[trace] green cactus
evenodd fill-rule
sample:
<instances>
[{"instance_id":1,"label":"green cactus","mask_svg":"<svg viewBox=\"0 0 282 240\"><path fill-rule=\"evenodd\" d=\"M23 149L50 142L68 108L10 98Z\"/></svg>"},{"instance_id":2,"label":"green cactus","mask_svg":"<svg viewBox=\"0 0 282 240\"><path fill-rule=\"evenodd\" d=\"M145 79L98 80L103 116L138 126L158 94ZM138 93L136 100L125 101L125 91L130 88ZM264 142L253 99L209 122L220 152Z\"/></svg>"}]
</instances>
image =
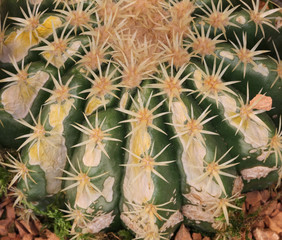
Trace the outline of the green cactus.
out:
<instances>
[{"instance_id":1,"label":"green cactus","mask_svg":"<svg viewBox=\"0 0 282 240\"><path fill-rule=\"evenodd\" d=\"M189 227L221 238L232 223L229 216L229 211L240 211L239 201L241 193L281 185L282 142L281 119L282 109L281 95L282 91L281 48L278 43L281 38L281 8L268 1L248 0L207 0L203 1L183 0L122 0L118 1L108 0L24 0L14 1L2 0L1 5L0 50L0 145L18 150L18 157L7 153L0 170L12 172L11 181L5 185L16 199L16 203L32 208L37 214L42 215L52 206L51 217L60 216L60 225L67 226L62 223L61 215L73 225L68 227L70 236L74 239L102 232L115 231L126 228L138 239L153 240L171 238L182 221Z\"/></svg>"}]
</instances>

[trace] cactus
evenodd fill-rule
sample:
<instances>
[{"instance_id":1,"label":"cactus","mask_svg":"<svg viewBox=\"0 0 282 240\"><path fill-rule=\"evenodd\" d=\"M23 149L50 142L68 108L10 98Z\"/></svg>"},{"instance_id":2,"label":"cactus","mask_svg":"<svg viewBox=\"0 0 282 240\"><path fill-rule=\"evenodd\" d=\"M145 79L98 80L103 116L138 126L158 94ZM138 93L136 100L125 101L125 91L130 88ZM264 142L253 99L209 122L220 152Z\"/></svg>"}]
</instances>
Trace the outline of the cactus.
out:
<instances>
[{"instance_id":1,"label":"cactus","mask_svg":"<svg viewBox=\"0 0 282 240\"><path fill-rule=\"evenodd\" d=\"M8 187L16 198L16 204L23 204L41 212L63 192L63 201L57 207L72 224L69 234L75 239L87 234L96 234L102 231L116 231L123 227L129 229L136 239L154 240L171 238L181 222L199 231L221 236L230 223L229 214L232 209L241 210L236 204L242 193L281 184L282 143L281 118L281 48L275 40L281 38L281 8L268 1L261 5L261 1L183 0L129 1L73 0L5 1L1 1L0 51L0 97L0 145L18 150L18 156L8 154L1 165L13 174Z\"/></svg>"}]
</instances>

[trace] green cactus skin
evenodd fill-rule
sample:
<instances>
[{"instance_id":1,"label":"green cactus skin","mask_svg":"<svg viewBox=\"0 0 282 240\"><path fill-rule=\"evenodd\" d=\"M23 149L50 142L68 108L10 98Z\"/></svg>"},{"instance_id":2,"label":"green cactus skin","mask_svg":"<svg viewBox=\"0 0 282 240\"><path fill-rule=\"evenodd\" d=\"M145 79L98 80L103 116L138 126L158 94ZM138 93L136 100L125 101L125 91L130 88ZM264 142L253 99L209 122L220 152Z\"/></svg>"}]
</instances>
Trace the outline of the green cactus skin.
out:
<instances>
[{"instance_id":1,"label":"green cactus skin","mask_svg":"<svg viewBox=\"0 0 282 240\"><path fill-rule=\"evenodd\" d=\"M38 201L51 196L61 191L62 181L58 178L62 176L62 169L66 167L67 156L72 154L72 147L78 138L79 132L70 126L74 122L81 122L83 119L81 112L85 102L79 95L81 91L89 86L88 81L76 70L72 70L61 79L59 74L57 81L52 74L52 80L55 86L53 91L46 89L42 89L50 92L50 96L46 101L44 106L41 110L39 114L38 122L31 125L32 132L23 136L28 139L20 146L23 148L21 156L26 166L31 172L31 177L28 184L19 184L18 188L30 199ZM30 126L23 120L19 121L25 126ZM30 182L31 186L28 186Z\"/></svg>"},{"instance_id":2,"label":"green cactus skin","mask_svg":"<svg viewBox=\"0 0 282 240\"><path fill-rule=\"evenodd\" d=\"M249 90L250 100L254 97L261 91L262 94L266 94L267 96L271 96L273 104L273 109L267 112L272 118L275 122L278 128L279 117L282 111L282 101L280 95L282 87L281 75L279 72L281 67L277 61L272 58L268 56L261 55L257 57L258 58L264 58L262 59L256 60L256 56L255 56L249 61L254 61L254 63L250 62L246 59L246 67L244 64L238 57L238 55L234 52L234 48L231 44L223 43L218 46L219 50L218 48L215 53L218 58L217 65L218 67L223 58L224 59L223 68L229 66L223 76L226 81L239 81L235 86L240 92L245 92L247 84L249 85ZM214 61L214 57L208 56L206 59L208 65L212 66ZM256 53L260 53L259 49Z\"/></svg>"},{"instance_id":3,"label":"green cactus skin","mask_svg":"<svg viewBox=\"0 0 282 240\"><path fill-rule=\"evenodd\" d=\"M173 138L177 138L178 144L177 162L182 181L181 186L183 198L182 211L189 226L191 224L205 232L212 231L216 231L217 226L216 215L216 211L209 209L218 204L223 199L227 199L236 194L233 189L233 183L238 176L235 167L238 163L235 161L237 157L232 158L229 153L231 149L228 150L226 144L213 127L210 121L218 117L206 117L210 111L208 106L205 111L201 110L196 102L190 97L182 93L180 101L175 99L172 103L170 121L170 123L173 128L174 134ZM225 216L228 224L228 216Z\"/></svg>"},{"instance_id":4,"label":"green cactus skin","mask_svg":"<svg viewBox=\"0 0 282 240\"><path fill-rule=\"evenodd\" d=\"M92 86L89 88L84 90L83 92L88 94L86 98L87 99L84 112L88 116L94 113L94 112L103 108L105 111L109 107L116 107L118 104L120 94L119 87L118 89L121 76L117 68L110 62L104 71L100 66L98 74L91 70L88 66L84 67L83 58L81 58L81 68L85 73L89 72L87 79L89 80Z\"/></svg>"},{"instance_id":5,"label":"green cactus skin","mask_svg":"<svg viewBox=\"0 0 282 240\"><path fill-rule=\"evenodd\" d=\"M232 147L230 154L234 157L239 155L238 160L240 164L237 165L237 170L243 175L244 183L244 187L243 191L252 191L254 186L251 182L255 180L257 189L261 189L272 184L277 181L278 176L276 170L280 166L280 162L278 161L279 149L277 154L273 151L269 144L276 133L275 126L268 115L262 111L252 108L247 90L247 99L240 93L236 90L228 86L228 82L222 82L215 73L219 69L220 73L224 72L222 65L213 71L207 67L204 69L200 63L195 61L194 64L189 65L189 71L187 68L187 74L193 71L192 81L188 82L190 87L194 89L201 107L205 108L211 105L211 111L213 115L217 114L218 117L212 120L215 127L229 147ZM210 92L205 96L201 90L210 85L209 77L204 77L204 74L214 77L214 81L217 81L217 88L210 88ZM254 175L249 178L247 172L251 175L252 170L254 174L256 170L260 173Z\"/></svg>"},{"instance_id":6,"label":"green cactus skin","mask_svg":"<svg viewBox=\"0 0 282 240\"><path fill-rule=\"evenodd\" d=\"M85 223L78 224L77 228L73 228L73 231L78 231L96 233L106 229L116 229L120 222L119 215L118 205L120 194L120 183L122 170L119 165L123 162L123 157L124 153L122 148L125 131L124 127L119 125L119 122L123 120L122 115L113 109L109 108L107 110L94 113L88 117L85 116L86 120L83 125L77 123L72 126L81 131L80 143L74 146L74 152L70 161L71 165L66 173L66 177L61 178L65 180L66 198L66 202L70 204L69 212L74 213L74 209L78 209L86 218ZM87 182L87 177L90 177L90 182ZM72 177L70 173L75 175L77 177ZM77 182L77 187L72 185Z\"/></svg>"},{"instance_id":7,"label":"green cactus skin","mask_svg":"<svg viewBox=\"0 0 282 240\"><path fill-rule=\"evenodd\" d=\"M203 0L114 1L110 0L40 0L37 4L33 0L5 1L1 2L0 51L0 82L1 86L0 125L0 145L18 149L18 157L7 154L1 166L13 173L8 187L16 198L16 204L28 202L36 208L43 210L62 192L63 200L58 208L71 223L70 236L74 239L85 238L85 234L95 237L97 233L127 228L137 239L152 240L170 239L182 221L188 227L213 235L220 239L229 225L229 212L240 207L236 205L241 193L281 184L282 138L281 97L281 48L277 42L281 35L279 21L281 9L268 2L263 6L259 0ZM32 76L46 71L46 83L39 86L44 77L37 81L38 89L32 89L34 100L30 100L29 92L23 92L17 84L24 86L31 84L26 75L27 67ZM18 104L30 101L13 116L6 107L7 99ZM21 97L15 98L12 93L13 88L17 88Z\"/></svg>"},{"instance_id":8,"label":"green cactus skin","mask_svg":"<svg viewBox=\"0 0 282 240\"><path fill-rule=\"evenodd\" d=\"M0 137L0 144L5 147L19 148L24 141L21 139L17 139L18 137L28 133L28 128L17 121L21 119L32 125L33 121L29 113L29 110L33 116L36 117L45 101L48 98L49 94L41 89L43 87L48 89L53 87L53 82L51 78L51 73L55 78L57 75L56 69L50 66L46 68L44 64L40 62L32 62L28 68L21 68L18 70L23 70L23 79L21 79L15 75L13 81L7 78L1 79L1 82L7 82L7 86L1 89L1 96L0 113L1 123L0 128L1 132ZM26 74L28 74L28 78L30 78L29 83L25 85L21 85L21 80L24 80ZM10 99L8 93L12 91L14 96L18 95L18 99ZM21 89L24 90L26 95L21 95ZM41 81L37 81L40 77ZM13 76L12 73L9 75Z\"/></svg>"},{"instance_id":9,"label":"green cactus skin","mask_svg":"<svg viewBox=\"0 0 282 240\"><path fill-rule=\"evenodd\" d=\"M22 8L25 13L28 12L28 8L26 3L28 2L31 9L39 3L42 2L39 7L39 11L45 11L48 7L48 11L52 10L53 8L53 1L51 0L39 1L41 0L27 0L29 1L23 0L2 0L1 3L3 8L3 12L1 12L1 16L5 16L8 12L10 18L11 17L24 17L22 12L21 9ZM10 23L13 21L9 20L9 24Z\"/></svg>"},{"instance_id":10,"label":"green cactus skin","mask_svg":"<svg viewBox=\"0 0 282 240\"><path fill-rule=\"evenodd\" d=\"M12 63L15 59L19 66L23 60L27 64L35 61L40 60L40 55L30 49L36 47L38 47L43 40L49 38L53 31L53 29L57 29L62 23L62 21L59 17L49 13L39 12L37 8L36 10L27 14L27 19L33 19L38 23L31 28L26 29L21 27L24 23L21 18L13 17L10 18L18 23L13 27L7 27L8 23L7 22L9 18L5 17L3 21L3 26L1 26L1 33L3 32L5 36L5 39L3 39L3 44L1 40L0 64L0 67L10 71L14 70L14 67ZM1 73L1 77L6 76Z\"/></svg>"},{"instance_id":11,"label":"green cactus skin","mask_svg":"<svg viewBox=\"0 0 282 240\"><path fill-rule=\"evenodd\" d=\"M70 69L78 59L78 56L74 55L77 54L82 53L83 50L82 45L86 47L89 42L87 36L80 36L72 37L65 33L67 30L67 26L59 30L62 32L58 35L56 31L53 32L53 37L49 41L45 41L44 44L40 44L41 46L32 49L35 51L40 51L41 56L43 61L45 61L47 65L51 64L52 65L59 69ZM56 49L49 55L48 49ZM55 35L57 35L58 40L57 41ZM71 33L71 31L68 32Z\"/></svg>"},{"instance_id":12,"label":"green cactus skin","mask_svg":"<svg viewBox=\"0 0 282 240\"><path fill-rule=\"evenodd\" d=\"M169 142L163 121L165 113L162 105L163 101L156 97L152 98L153 92L148 88L144 88L142 94L138 91L135 96L129 111L121 108L117 109L129 115L128 121L130 125L128 129L125 160L124 165L125 171L121 185L122 191L122 197L120 202L121 218L127 228L134 232L138 237L147 239L171 236L183 218L179 210L181 202L179 190L179 175L178 177L175 161L175 152ZM145 83L142 87L147 87Z\"/></svg>"},{"instance_id":13,"label":"green cactus skin","mask_svg":"<svg viewBox=\"0 0 282 240\"><path fill-rule=\"evenodd\" d=\"M275 31L273 28L272 30L266 33L266 39L268 39L265 46L265 49L269 49L271 51L270 54L273 58L275 58L279 59L279 55L281 60L282 52L282 51L280 47L279 48L279 43L281 43L282 36L281 32L282 30L281 19L282 21L282 16L281 12L278 12L274 15L273 24L278 30L279 31ZM281 76L280 77L281 79Z\"/></svg>"},{"instance_id":14,"label":"green cactus skin","mask_svg":"<svg viewBox=\"0 0 282 240\"><path fill-rule=\"evenodd\" d=\"M63 75L60 80L60 74L57 79L53 78L54 83L55 87L52 91L49 91L50 97L46 101L45 105L42 110L42 122L44 122L46 131L53 131L61 135L65 138L65 145L67 149L69 157L71 156L73 151L72 146L77 142L79 133L76 129L72 128L71 126L74 122L81 123L83 120L82 110L85 106L85 94L80 92L85 89L89 88L90 82L76 69L72 69Z\"/></svg>"}]
</instances>

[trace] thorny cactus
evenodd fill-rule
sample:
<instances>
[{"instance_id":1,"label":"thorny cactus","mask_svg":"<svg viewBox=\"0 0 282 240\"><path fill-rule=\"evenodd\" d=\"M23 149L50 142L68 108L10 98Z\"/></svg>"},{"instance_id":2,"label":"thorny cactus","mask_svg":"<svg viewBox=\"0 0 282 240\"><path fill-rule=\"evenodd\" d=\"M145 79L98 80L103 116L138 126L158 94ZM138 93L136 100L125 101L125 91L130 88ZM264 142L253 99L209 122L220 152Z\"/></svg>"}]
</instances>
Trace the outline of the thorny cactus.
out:
<instances>
[{"instance_id":1,"label":"thorny cactus","mask_svg":"<svg viewBox=\"0 0 282 240\"><path fill-rule=\"evenodd\" d=\"M8 154L1 165L15 174L9 186L17 197L17 203L24 201L31 203L34 207L44 210L60 191L65 193L64 206L59 208L72 223L70 234L77 238L86 233L96 233L120 228L121 223L139 239L153 240L170 238L181 222L207 233L222 234L229 224L229 213L231 209L240 209L236 204L241 192L263 189L281 182L282 141L281 122L282 99L281 30L282 10L268 1L210 0L199 1L185 0L91 0L45 0L31 1L1 0L0 54L1 78L0 145L18 150L19 156Z\"/></svg>"}]
</instances>

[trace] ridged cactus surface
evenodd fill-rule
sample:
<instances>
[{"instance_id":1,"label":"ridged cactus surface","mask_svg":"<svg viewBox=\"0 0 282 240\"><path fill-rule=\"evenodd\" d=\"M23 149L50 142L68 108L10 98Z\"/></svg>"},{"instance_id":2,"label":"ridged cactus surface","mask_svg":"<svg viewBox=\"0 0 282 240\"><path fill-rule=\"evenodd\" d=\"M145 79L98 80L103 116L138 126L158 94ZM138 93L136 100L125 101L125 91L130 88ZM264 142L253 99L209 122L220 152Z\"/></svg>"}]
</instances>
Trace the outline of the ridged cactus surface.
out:
<instances>
[{"instance_id":1,"label":"ridged cactus surface","mask_svg":"<svg viewBox=\"0 0 282 240\"><path fill-rule=\"evenodd\" d=\"M282 105L281 25L282 9L268 1L210 0L199 1L187 0L54 0L29 1L1 0L0 52L0 146L18 150L18 156L8 155L0 165L14 174L9 187L17 199L17 203L43 210L62 192L64 197L58 208L72 224L69 234L75 239L90 234L128 228L137 239L154 240L171 238L181 223L222 239L226 228L230 225L229 212L240 209L237 203L242 193L254 190L260 190L281 183L282 141L281 121Z\"/></svg>"}]
</instances>

